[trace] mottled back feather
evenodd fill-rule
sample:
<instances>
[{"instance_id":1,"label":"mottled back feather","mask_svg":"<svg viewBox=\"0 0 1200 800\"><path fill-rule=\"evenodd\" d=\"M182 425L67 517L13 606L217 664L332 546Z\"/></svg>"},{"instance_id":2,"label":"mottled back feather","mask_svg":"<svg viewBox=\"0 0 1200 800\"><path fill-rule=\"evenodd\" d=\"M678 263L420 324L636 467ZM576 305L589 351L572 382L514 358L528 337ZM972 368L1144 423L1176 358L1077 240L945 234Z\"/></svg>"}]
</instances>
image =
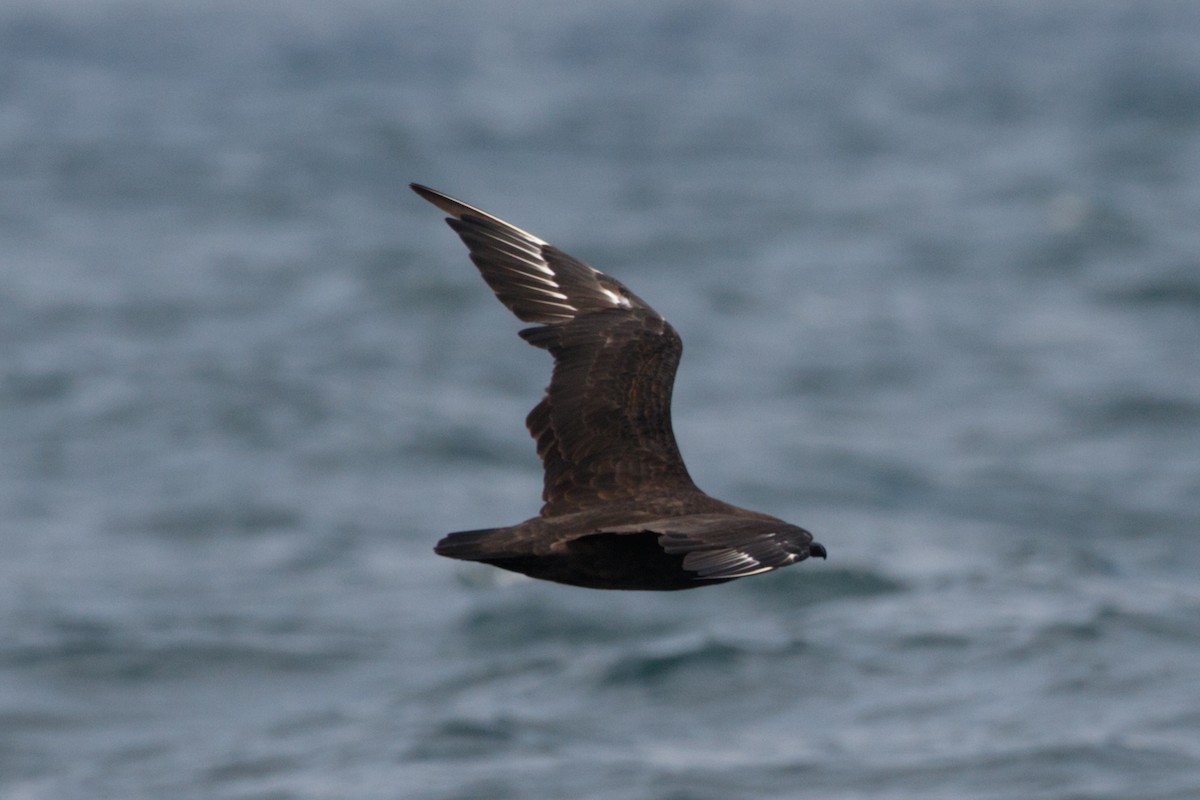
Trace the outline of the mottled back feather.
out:
<instances>
[{"instance_id":1,"label":"mottled back feather","mask_svg":"<svg viewBox=\"0 0 1200 800\"><path fill-rule=\"evenodd\" d=\"M545 470L543 498L545 515L568 513L598 503L698 491L689 477L673 435L670 408L674 376L683 345L675 331L652 310L637 308L596 311L563 323L522 330L521 335L532 344L549 350L556 360L553 375L545 396L525 421L536 442Z\"/></svg>"}]
</instances>

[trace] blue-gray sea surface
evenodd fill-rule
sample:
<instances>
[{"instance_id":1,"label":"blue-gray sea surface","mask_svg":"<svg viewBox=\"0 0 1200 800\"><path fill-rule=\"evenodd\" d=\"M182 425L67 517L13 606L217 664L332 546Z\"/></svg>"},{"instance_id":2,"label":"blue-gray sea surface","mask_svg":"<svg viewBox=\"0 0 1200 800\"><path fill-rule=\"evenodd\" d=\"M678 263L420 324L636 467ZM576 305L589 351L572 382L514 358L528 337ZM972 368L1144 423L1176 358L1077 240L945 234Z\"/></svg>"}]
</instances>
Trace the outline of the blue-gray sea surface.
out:
<instances>
[{"instance_id":1,"label":"blue-gray sea surface","mask_svg":"<svg viewBox=\"0 0 1200 800\"><path fill-rule=\"evenodd\" d=\"M1200 3L1174 2L549 2L147 3L111 1L0 6L0 797L11 800L312 798L736 800L747 798L1183 800L1200 794ZM677 437L697 483L714 495L809 527L830 557L720 587L670 594L596 592L537 582L431 553L444 532L520 522L539 508L540 468L522 421L550 375L547 355L525 345L437 212L406 189L413 179L447 191L527 228L626 282L674 323L686 343L674 400Z\"/></svg>"}]
</instances>

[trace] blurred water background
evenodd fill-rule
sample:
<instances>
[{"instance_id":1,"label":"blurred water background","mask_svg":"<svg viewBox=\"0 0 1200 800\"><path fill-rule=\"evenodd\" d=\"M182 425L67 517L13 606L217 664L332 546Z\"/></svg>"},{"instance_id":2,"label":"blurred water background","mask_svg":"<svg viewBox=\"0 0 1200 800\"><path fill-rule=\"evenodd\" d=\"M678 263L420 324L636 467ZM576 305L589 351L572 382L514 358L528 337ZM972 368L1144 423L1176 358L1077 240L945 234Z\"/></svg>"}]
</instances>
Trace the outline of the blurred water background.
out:
<instances>
[{"instance_id":1,"label":"blurred water background","mask_svg":"<svg viewBox=\"0 0 1200 800\"><path fill-rule=\"evenodd\" d=\"M21 800L234 798L599 799L858 798L1181 799L1200 796L1200 3L1173 2L547 2L143 3L111 0L0 5L0 797ZM491 296L439 215L405 188L411 179L436 186L527 228L628 283L680 329L686 349L676 389L676 432L698 484L715 495L809 527L830 559L703 591L663 595L575 590L435 557L430 547L444 532L516 522L537 512L541 473L522 421L547 381L550 360L515 337L520 324Z\"/></svg>"}]
</instances>

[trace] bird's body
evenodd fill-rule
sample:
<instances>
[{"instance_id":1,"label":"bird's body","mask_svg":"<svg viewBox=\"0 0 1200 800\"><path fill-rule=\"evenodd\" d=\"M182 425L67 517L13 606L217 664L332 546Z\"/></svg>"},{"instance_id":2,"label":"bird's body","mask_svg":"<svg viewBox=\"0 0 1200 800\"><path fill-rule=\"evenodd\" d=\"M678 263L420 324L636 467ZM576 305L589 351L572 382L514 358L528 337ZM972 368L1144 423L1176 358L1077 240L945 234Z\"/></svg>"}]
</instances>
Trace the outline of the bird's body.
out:
<instances>
[{"instance_id":1,"label":"bird's body","mask_svg":"<svg viewBox=\"0 0 1200 800\"><path fill-rule=\"evenodd\" d=\"M448 534L435 549L446 557L486 563L542 579L593 589L674 590L710 585L769 571L826 552L807 531L767 515L733 506L708 496L693 484L676 445L670 419L671 392L682 346L678 335L662 316L622 284L525 231L441 193L413 183L416 193L450 215L447 222L470 249L471 258L500 300L521 320L538 324L520 332L526 341L553 354L555 364L550 387L526 420L545 469L541 514L515 526Z\"/></svg>"}]
</instances>

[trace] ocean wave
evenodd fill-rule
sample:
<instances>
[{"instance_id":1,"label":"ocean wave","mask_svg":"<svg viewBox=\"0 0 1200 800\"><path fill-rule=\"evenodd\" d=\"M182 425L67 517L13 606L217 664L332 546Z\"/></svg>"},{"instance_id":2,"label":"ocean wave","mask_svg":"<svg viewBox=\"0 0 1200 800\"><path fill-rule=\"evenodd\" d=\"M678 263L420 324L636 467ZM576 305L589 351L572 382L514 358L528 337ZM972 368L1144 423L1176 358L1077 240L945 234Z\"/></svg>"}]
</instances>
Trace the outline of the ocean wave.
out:
<instances>
[{"instance_id":1,"label":"ocean wave","mask_svg":"<svg viewBox=\"0 0 1200 800\"><path fill-rule=\"evenodd\" d=\"M364 654L364 643L342 632L297 629L286 631L216 619L206 626L188 628L188 623L159 623L138 628L129 624L75 617L44 622L37 630L13 638L0 649L0 661L18 669L37 669L75 679L99 679L123 682L139 682L151 679L177 679L204 675L214 669L266 674L323 671L350 662Z\"/></svg>"}]
</instances>

